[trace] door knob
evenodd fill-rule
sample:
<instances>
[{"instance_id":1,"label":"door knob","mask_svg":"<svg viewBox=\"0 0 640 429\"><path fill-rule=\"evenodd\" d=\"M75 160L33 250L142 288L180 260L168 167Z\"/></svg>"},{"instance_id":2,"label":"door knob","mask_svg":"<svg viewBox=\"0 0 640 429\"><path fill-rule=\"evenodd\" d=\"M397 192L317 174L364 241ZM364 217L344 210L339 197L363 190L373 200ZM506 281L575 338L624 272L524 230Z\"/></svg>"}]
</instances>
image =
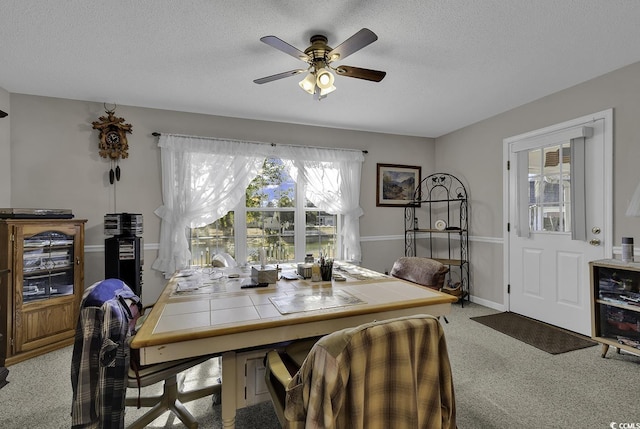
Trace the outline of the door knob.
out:
<instances>
[{"instance_id":1,"label":"door knob","mask_svg":"<svg viewBox=\"0 0 640 429\"><path fill-rule=\"evenodd\" d=\"M601 243L599 239L592 239L589 241L589 245L590 244L594 246L599 246Z\"/></svg>"}]
</instances>

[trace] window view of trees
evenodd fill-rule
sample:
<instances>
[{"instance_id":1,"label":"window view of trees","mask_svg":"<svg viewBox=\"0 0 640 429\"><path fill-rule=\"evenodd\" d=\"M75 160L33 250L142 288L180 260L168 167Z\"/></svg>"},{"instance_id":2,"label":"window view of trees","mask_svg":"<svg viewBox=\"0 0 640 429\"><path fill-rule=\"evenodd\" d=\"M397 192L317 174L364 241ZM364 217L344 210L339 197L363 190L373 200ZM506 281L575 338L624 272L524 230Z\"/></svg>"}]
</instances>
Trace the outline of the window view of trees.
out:
<instances>
[{"instance_id":1,"label":"window view of trees","mask_svg":"<svg viewBox=\"0 0 640 429\"><path fill-rule=\"evenodd\" d=\"M287 261L295 257L295 199L296 185L285 169L281 159L266 159L263 165L262 171L249 185L246 192L246 218L247 256L248 262L259 262L259 250L264 247L268 260L279 261Z\"/></svg>"},{"instance_id":2,"label":"window view of trees","mask_svg":"<svg viewBox=\"0 0 640 429\"><path fill-rule=\"evenodd\" d=\"M191 248L194 265L208 265L211 259L216 253L225 252L235 257L240 253L246 256L247 263L255 263L259 261L260 249L264 248L268 262L282 262L303 260L305 256L298 253L312 254L317 258L321 253L327 257L336 258L337 216L318 210L309 200L298 201L296 184L288 173L280 159L266 159L259 175L247 186L244 204L213 223L204 227L191 229ZM304 211L305 226L303 231L296 231L296 217ZM237 236L238 231L235 225L245 225L243 236ZM241 246L243 251L235 252Z\"/></svg>"},{"instance_id":3,"label":"window view of trees","mask_svg":"<svg viewBox=\"0 0 640 429\"><path fill-rule=\"evenodd\" d=\"M313 206L309 203L309 207L306 212L306 227L305 254L311 254L315 257L322 255L326 258L337 258L336 249L337 226L336 224L337 216L329 214L323 211L313 210Z\"/></svg>"},{"instance_id":4,"label":"window view of trees","mask_svg":"<svg viewBox=\"0 0 640 429\"><path fill-rule=\"evenodd\" d=\"M210 264L211 259L215 254L224 252L235 256L234 223L234 217L235 213L231 211L221 218L211 224L198 228L191 228L190 248L192 255L192 265L198 265L202 266Z\"/></svg>"}]
</instances>

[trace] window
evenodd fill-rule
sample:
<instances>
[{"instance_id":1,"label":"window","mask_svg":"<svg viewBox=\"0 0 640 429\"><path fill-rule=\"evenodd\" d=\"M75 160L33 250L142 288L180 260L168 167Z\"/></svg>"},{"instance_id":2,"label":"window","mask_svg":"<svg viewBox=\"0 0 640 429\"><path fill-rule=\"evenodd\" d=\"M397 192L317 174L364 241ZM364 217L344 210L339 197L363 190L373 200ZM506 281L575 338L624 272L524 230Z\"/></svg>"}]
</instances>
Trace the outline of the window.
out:
<instances>
[{"instance_id":1,"label":"window","mask_svg":"<svg viewBox=\"0 0 640 429\"><path fill-rule=\"evenodd\" d=\"M298 186L289 173L283 161L278 158L269 158L264 161L261 170L246 189L245 197L241 204L221 218L206 226L191 229L190 246L193 265L206 265L215 254L222 252L228 253L237 260L252 263L260 262L260 249L265 249L267 262L272 263L303 260L305 254L313 254L316 258L322 255L331 258L336 257L336 241L338 237L338 216L318 209L315 205L304 196L304 179ZM299 224L305 225L298 234L296 226ZM298 187L303 190L298 197ZM303 222L295 222L300 217Z\"/></svg>"},{"instance_id":2,"label":"window","mask_svg":"<svg viewBox=\"0 0 640 429\"><path fill-rule=\"evenodd\" d=\"M359 219L363 212L359 204L362 163L364 159L363 151L275 144L190 136L162 134L157 145L161 148L163 205L154 212L162 219L158 255L151 267L169 276L180 269L223 249L234 255L238 262L250 261L253 249L260 243L272 244L274 254L288 260L301 260L306 252L333 251L336 258L359 262L361 258ZM281 197L288 196L290 201L274 204L270 195L274 188L268 171L262 170L266 159L270 159L270 166L281 172L286 171L296 186L292 188L280 188ZM289 179L281 179L277 184L289 183ZM252 200L246 203L248 189ZM289 241L293 233L293 244ZM260 182L253 181L260 176Z\"/></svg>"},{"instance_id":3,"label":"window","mask_svg":"<svg viewBox=\"0 0 640 429\"><path fill-rule=\"evenodd\" d=\"M190 265L196 265L203 266L209 264L212 258L215 254L223 252L231 255L235 255L234 225L234 217L235 213L232 211L227 213L223 218L219 219L208 225L197 228L192 228L190 232L190 246L192 257Z\"/></svg>"},{"instance_id":4,"label":"window","mask_svg":"<svg viewBox=\"0 0 640 429\"><path fill-rule=\"evenodd\" d=\"M306 226L305 249L305 254L313 254L316 258L320 255L330 258L335 258L336 254L336 243L338 234L337 229L337 216L319 210L309 203L305 206Z\"/></svg>"},{"instance_id":5,"label":"window","mask_svg":"<svg viewBox=\"0 0 640 429\"><path fill-rule=\"evenodd\" d=\"M530 230L537 232L543 231L550 232L570 232L571 228L570 168L571 164L570 145L568 144L533 149L528 152L529 166L529 212Z\"/></svg>"}]
</instances>

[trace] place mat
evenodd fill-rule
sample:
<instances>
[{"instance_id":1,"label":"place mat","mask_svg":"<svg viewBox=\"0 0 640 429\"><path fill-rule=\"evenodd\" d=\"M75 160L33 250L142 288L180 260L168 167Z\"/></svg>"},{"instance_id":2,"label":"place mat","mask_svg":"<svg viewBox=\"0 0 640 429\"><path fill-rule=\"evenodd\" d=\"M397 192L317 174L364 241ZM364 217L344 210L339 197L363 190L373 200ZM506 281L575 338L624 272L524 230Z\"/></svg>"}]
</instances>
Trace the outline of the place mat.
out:
<instances>
[{"instance_id":1,"label":"place mat","mask_svg":"<svg viewBox=\"0 0 640 429\"><path fill-rule=\"evenodd\" d=\"M362 300L342 290L330 290L326 291L320 291L302 292L289 295L268 298L281 314L286 314L326 309L361 304L365 302Z\"/></svg>"},{"instance_id":2,"label":"place mat","mask_svg":"<svg viewBox=\"0 0 640 429\"><path fill-rule=\"evenodd\" d=\"M470 319L494 329L511 337L551 354L558 354L588 347L595 346L597 343L582 335L569 331L511 312L505 312L484 316L473 317Z\"/></svg>"}]
</instances>

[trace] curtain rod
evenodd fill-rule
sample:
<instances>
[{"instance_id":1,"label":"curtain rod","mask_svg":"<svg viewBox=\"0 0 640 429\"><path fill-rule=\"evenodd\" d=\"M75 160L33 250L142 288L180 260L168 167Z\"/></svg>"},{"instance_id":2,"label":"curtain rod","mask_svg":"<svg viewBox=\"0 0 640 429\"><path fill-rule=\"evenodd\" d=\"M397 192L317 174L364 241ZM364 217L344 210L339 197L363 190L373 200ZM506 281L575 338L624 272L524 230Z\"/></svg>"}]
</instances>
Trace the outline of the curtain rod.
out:
<instances>
[{"instance_id":1,"label":"curtain rod","mask_svg":"<svg viewBox=\"0 0 640 429\"><path fill-rule=\"evenodd\" d=\"M357 151L357 149L348 149L336 148L318 147L310 146L296 145L286 144L286 146L299 147L308 147L320 149L338 149L350 151ZM171 134L177 136L194 138L207 139L211 139L210 137L192 136L176 134ZM158 137L162 135L160 132L152 132L152 136ZM277 146L277 143L265 143L273 146ZM368 154L368 150L360 150L364 154ZM234 141L239 141L241 140L229 139L223 139L226 140ZM264 143L266 142L255 142L258 143Z\"/></svg>"}]
</instances>

